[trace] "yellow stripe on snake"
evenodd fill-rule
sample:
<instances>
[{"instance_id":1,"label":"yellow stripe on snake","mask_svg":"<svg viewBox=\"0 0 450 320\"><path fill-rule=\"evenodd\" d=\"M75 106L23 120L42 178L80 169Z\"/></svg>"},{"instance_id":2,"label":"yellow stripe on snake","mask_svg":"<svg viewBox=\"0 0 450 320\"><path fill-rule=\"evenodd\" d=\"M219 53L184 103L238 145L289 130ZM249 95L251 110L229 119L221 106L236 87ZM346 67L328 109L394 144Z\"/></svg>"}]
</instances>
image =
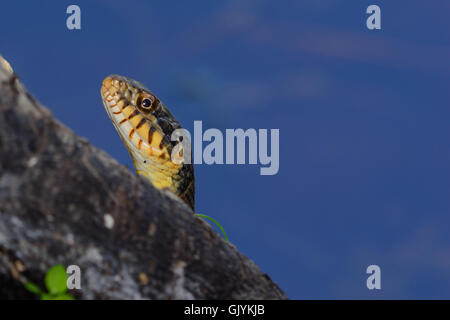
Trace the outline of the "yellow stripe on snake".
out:
<instances>
[{"instance_id":1,"label":"yellow stripe on snake","mask_svg":"<svg viewBox=\"0 0 450 320\"><path fill-rule=\"evenodd\" d=\"M170 139L173 131L182 127L163 103L142 84L134 80L118 75L110 75L104 79L101 89L102 100L106 111L131 157L137 174L146 178L156 187L160 189L169 189L181 198L194 210L195 200L195 189L193 164L176 163L171 160L172 151L177 142Z\"/></svg>"}]
</instances>

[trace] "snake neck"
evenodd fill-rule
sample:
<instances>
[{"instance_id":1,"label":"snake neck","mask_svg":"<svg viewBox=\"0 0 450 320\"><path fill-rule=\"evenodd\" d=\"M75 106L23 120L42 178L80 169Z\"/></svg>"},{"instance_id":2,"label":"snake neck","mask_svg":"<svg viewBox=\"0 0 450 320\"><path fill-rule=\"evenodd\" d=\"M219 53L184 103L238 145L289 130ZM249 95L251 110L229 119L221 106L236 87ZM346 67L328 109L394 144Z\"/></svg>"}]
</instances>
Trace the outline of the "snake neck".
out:
<instances>
[{"instance_id":1,"label":"snake neck","mask_svg":"<svg viewBox=\"0 0 450 320\"><path fill-rule=\"evenodd\" d=\"M151 182L156 188L163 189L168 189L177 195L195 211L195 191L193 165L177 164L169 160L164 162L155 160L155 158L147 156L134 148L128 141L124 141L134 165L136 173Z\"/></svg>"}]
</instances>

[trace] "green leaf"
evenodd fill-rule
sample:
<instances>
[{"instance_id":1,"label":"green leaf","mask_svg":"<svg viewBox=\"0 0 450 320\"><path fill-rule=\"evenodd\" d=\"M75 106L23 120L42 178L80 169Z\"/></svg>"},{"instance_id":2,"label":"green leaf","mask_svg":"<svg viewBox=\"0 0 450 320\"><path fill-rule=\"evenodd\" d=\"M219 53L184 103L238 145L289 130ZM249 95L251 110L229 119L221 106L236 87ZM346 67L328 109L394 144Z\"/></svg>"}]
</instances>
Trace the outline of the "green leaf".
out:
<instances>
[{"instance_id":1,"label":"green leaf","mask_svg":"<svg viewBox=\"0 0 450 320\"><path fill-rule=\"evenodd\" d=\"M53 300L75 300L75 298L69 294L65 293L63 294L61 294L54 297Z\"/></svg>"},{"instance_id":2,"label":"green leaf","mask_svg":"<svg viewBox=\"0 0 450 320\"><path fill-rule=\"evenodd\" d=\"M39 287L35 284L29 281L24 284L24 285L26 289L32 293L36 294L37 295L41 295L42 292L41 291Z\"/></svg>"},{"instance_id":3,"label":"green leaf","mask_svg":"<svg viewBox=\"0 0 450 320\"><path fill-rule=\"evenodd\" d=\"M46 293L45 293L41 295L41 300L75 300L75 298L69 294L68 293L64 293L57 295L53 295Z\"/></svg>"},{"instance_id":4,"label":"green leaf","mask_svg":"<svg viewBox=\"0 0 450 320\"><path fill-rule=\"evenodd\" d=\"M67 291L67 276L65 268L61 265L59 264L50 268L45 277L45 283L49 293L54 295L64 293Z\"/></svg>"},{"instance_id":5,"label":"green leaf","mask_svg":"<svg viewBox=\"0 0 450 320\"><path fill-rule=\"evenodd\" d=\"M41 296L41 300L54 300L54 296L50 294L47 293L43 293Z\"/></svg>"}]
</instances>

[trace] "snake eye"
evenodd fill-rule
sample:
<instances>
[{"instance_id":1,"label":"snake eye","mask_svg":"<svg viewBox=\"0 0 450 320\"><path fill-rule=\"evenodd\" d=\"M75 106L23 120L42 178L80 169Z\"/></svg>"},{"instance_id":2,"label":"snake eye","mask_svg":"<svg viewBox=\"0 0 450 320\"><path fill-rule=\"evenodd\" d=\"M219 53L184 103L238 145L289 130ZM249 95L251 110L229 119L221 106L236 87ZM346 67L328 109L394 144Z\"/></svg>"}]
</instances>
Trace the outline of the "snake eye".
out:
<instances>
[{"instance_id":1,"label":"snake eye","mask_svg":"<svg viewBox=\"0 0 450 320\"><path fill-rule=\"evenodd\" d=\"M141 105L143 108L147 108L151 107L152 103L150 99L146 98L144 100L143 98Z\"/></svg>"}]
</instances>

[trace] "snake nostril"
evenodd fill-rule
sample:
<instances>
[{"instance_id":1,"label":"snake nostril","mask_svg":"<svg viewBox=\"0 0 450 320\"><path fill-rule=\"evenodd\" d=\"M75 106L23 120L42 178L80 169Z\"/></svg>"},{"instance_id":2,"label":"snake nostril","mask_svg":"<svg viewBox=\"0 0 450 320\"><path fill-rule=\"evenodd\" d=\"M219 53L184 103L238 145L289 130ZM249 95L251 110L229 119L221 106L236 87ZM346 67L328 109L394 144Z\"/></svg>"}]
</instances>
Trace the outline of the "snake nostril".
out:
<instances>
[{"instance_id":1,"label":"snake nostril","mask_svg":"<svg viewBox=\"0 0 450 320\"><path fill-rule=\"evenodd\" d=\"M109 88L112 84L112 78L108 76L109 77L106 77L103 81L102 85L106 88L109 89Z\"/></svg>"}]
</instances>

